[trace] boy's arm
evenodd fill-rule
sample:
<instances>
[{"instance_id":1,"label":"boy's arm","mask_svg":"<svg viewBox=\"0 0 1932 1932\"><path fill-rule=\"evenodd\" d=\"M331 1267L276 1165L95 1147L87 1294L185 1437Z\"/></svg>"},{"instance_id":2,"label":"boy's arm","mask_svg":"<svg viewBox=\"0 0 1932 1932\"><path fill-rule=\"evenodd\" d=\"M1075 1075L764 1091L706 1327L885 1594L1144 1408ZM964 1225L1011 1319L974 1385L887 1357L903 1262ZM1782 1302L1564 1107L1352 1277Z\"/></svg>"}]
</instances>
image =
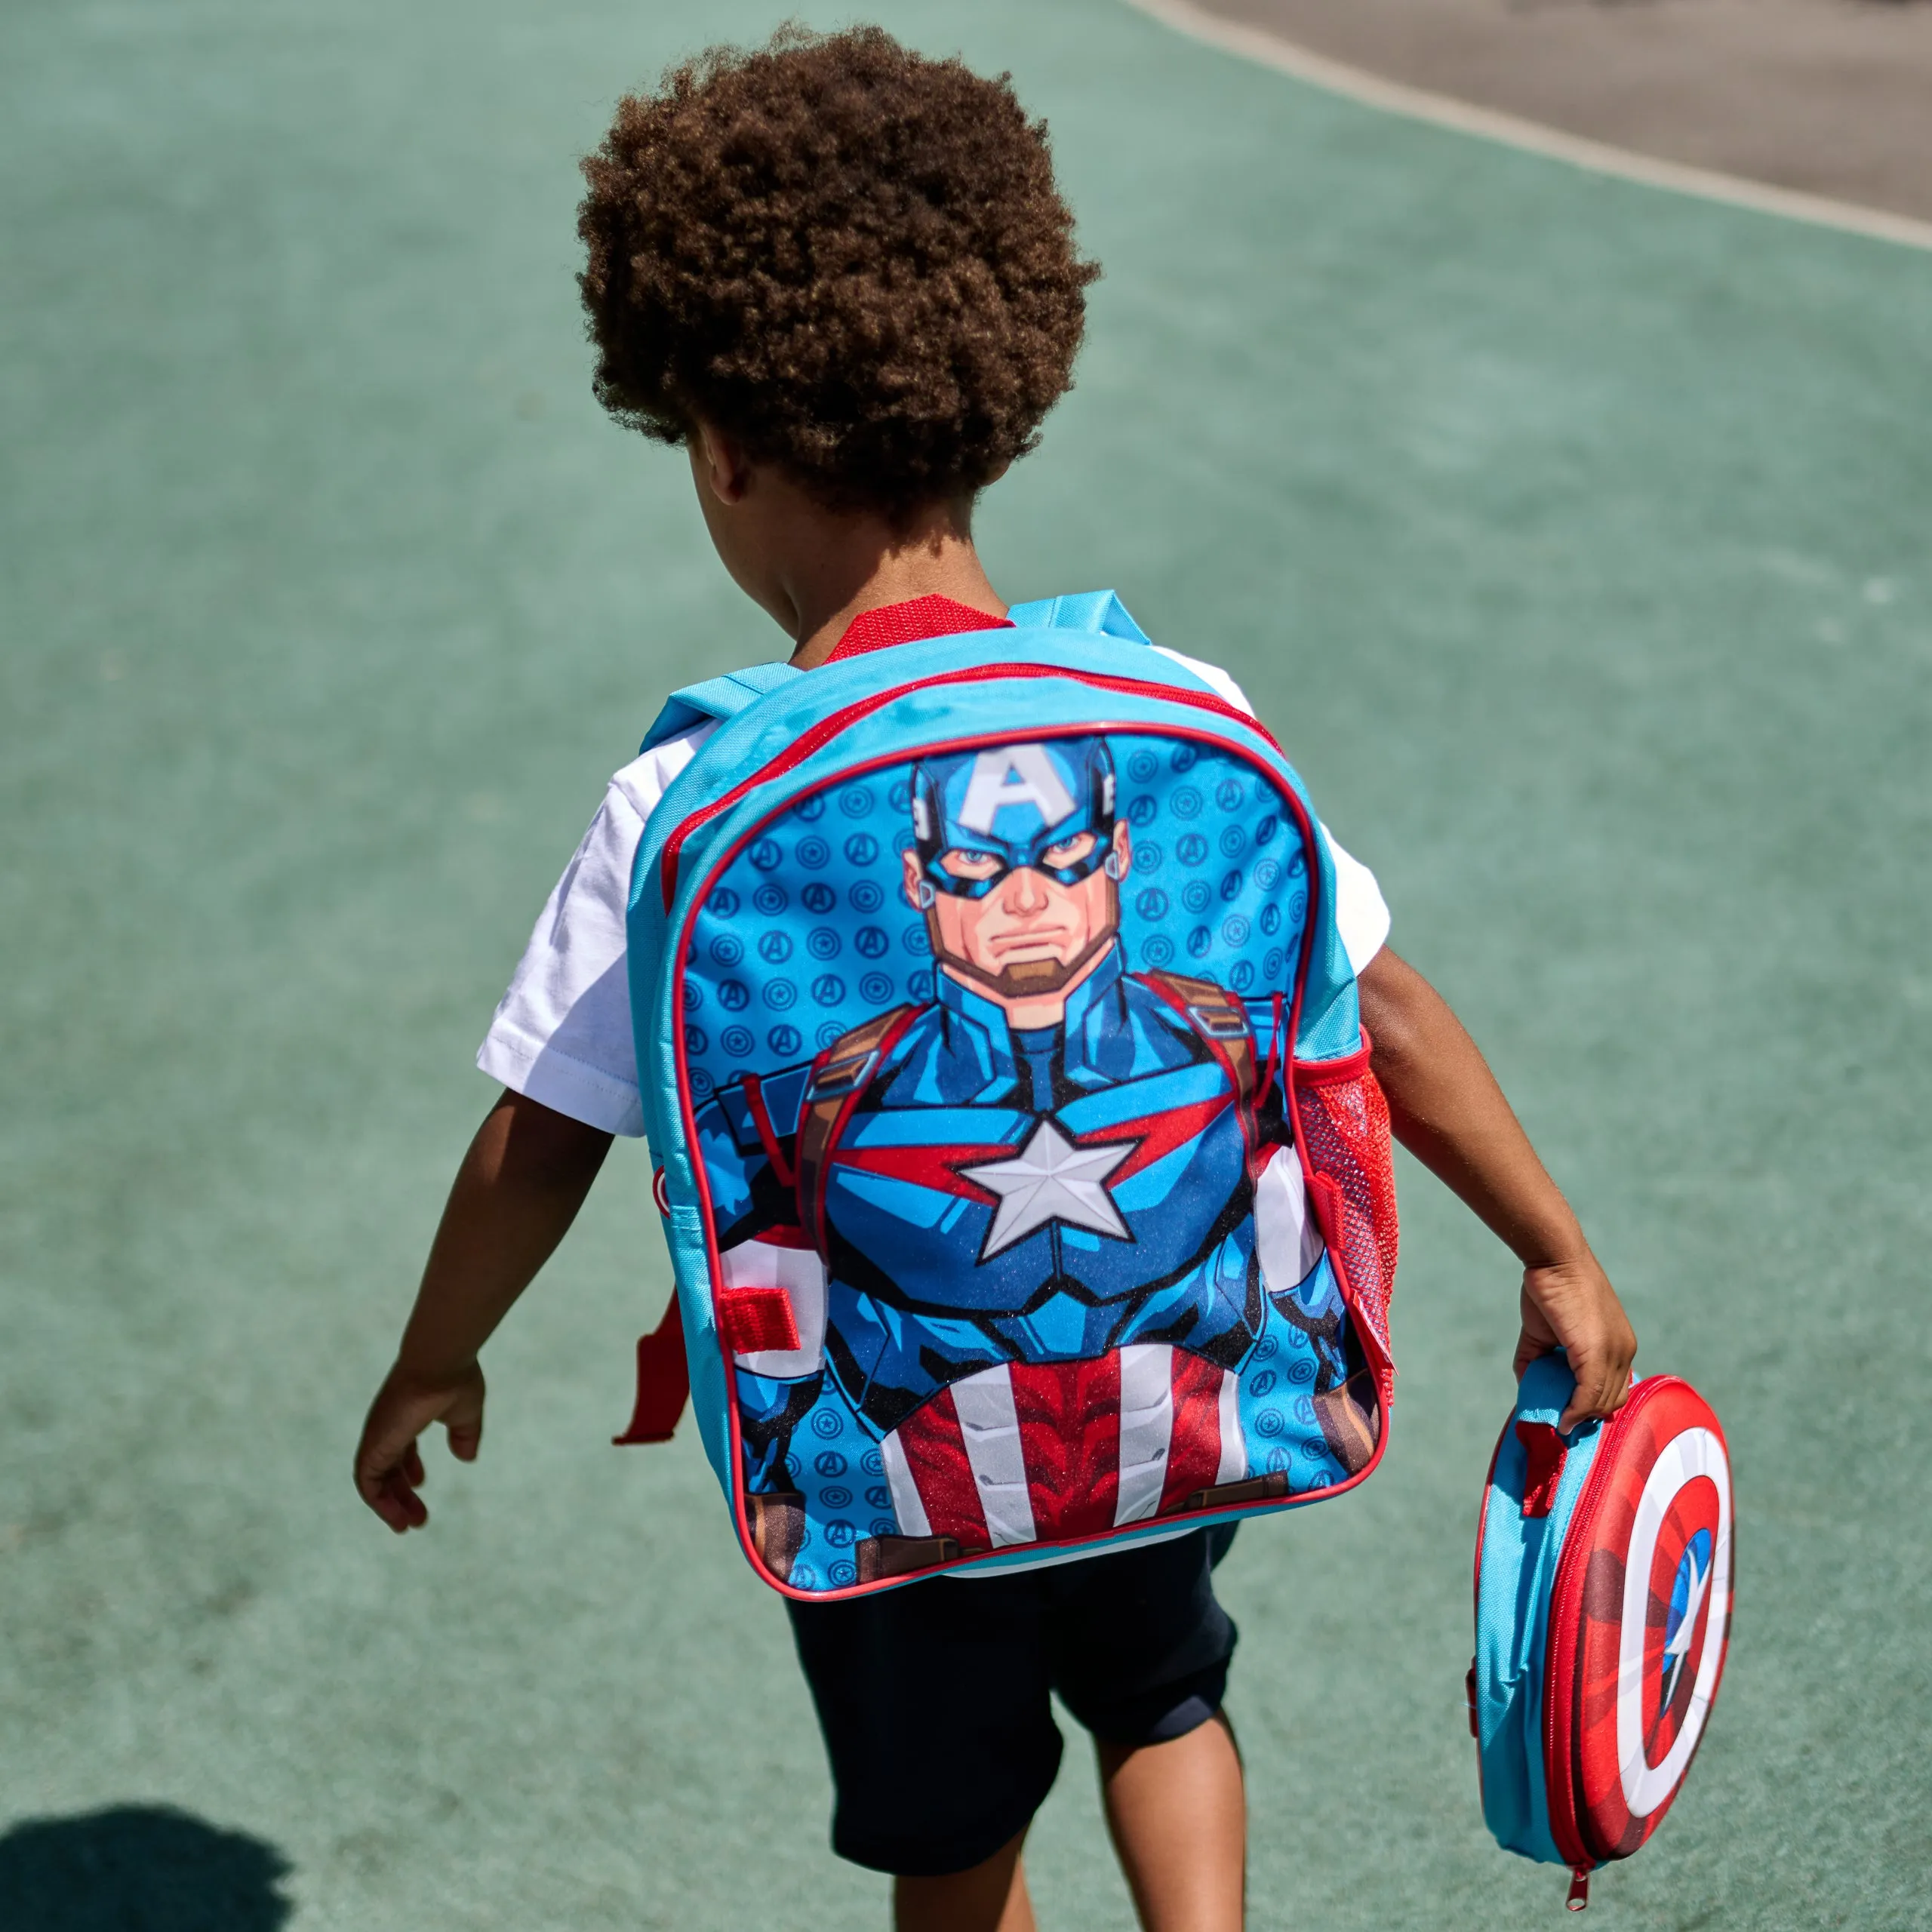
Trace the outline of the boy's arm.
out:
<instances>
[{"instance_id":1,"label":"boy's arm","mask_svg":"<svg viewBox=\"0 0 1932 1932\"><path fill-rule=\"evenodd\" d=\"M1420 974L1385 946L1359 977L1362 1022L1372 1038L1371 1067L1389 1102L1395 1137L1466 1203L1522 1261L1521 1330L1514 1366L1518 1376L1531 1359L1562 1346L1577 1383L1559 1426L1614 1413L1627 1398L1636 1340L1629 1321L1567 1201L1544 1168L1477 1047L1444 1001Z\"/></svg>"},{"instance_id":2,"label":"boy's arm","mask_svg":"<svg viewBox=\"0 0 1932 1932\"><path fill-rule=\"evenodd\" d=\"M424 1474L416 1438L432 1423L443 1422L453 1455L472 1461L479 1447L485 1386L477 1357L481 1346L549 1257L572 1223L608 1152L613 1136L506 1091L478 1129L451 1189L395 1361L371 1406L355 1457L355 1483L363 1499L398 1534L426 1524L428 1512L417 1491Z\"/></svg>"}]
</instances>

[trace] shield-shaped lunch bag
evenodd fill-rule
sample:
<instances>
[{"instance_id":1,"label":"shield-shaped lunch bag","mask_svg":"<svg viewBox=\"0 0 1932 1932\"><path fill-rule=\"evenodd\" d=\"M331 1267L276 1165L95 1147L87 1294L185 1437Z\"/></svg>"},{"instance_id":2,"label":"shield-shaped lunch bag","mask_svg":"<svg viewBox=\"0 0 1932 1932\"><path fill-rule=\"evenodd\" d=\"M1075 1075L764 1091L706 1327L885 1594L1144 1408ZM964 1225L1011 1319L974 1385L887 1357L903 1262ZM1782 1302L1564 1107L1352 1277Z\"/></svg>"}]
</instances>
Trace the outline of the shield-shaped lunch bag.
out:
<instances>
[{"instance_id":1,"label":"shield-shaped lunch bag","mask_svg":"<svg viewBox=\"0 0 1932 1932\"><path fill-rule=\"evenodd\" d=\"M1468 1684L1486 1823L1506 1850L1572 1869L1569 1907L1583 1909L1595 1866L1632 1855L1649 1839L1683 1786L1725 1665L1733 1590L1733 1501L1727 1444L1716 1415L1687 1382L1666 1374L1641 1379L1616 1417L1560 1435L1555 1426L1575 1385L1560 1353L1531 1364L1492 1460L1478 1532L1475 1568L1476 1652Z\"/></svg>"},{"instance_id":2,"label":"shield-shaped lunch bag","mask_svg":"<svg viewBox=\"0 0 1932 1932\"><path fill-rule=\"evenodd\" d=\"M645 1122L678 1294L661 1326L640 1344L637 1411L623 1441L663 1440L689 1396L742 1547L759 1576L792 1597L827 1601L949 1571L1060 1560L1333 1496L1370 1474L1386 1445L1392 1380L1386 1318L1397 1244L1388 1124L1336 918L1334 863L1302 785L1266 728L1147 639L1109 592L1016 607L1009 624L839 657L806 674L768 664L678 694L645 744L719 720L648 820L632 878L628 961Z\"/></svg>"}]
</instances>

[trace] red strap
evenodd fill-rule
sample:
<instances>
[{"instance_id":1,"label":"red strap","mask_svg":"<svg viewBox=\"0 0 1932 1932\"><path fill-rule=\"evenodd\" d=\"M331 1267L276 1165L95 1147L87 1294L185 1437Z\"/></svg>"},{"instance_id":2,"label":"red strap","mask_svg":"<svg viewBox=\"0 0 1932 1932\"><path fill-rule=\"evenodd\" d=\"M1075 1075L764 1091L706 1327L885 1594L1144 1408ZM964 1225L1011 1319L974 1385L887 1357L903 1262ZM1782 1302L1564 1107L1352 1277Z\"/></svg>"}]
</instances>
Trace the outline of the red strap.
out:
<instances>
[{"instance_id":1,"label":"red strap","mask_svg":"<svg viewBox=\"0 0 1932 1932\"><path fill-rule=\"evenodd\" d=\"M1272 995L1272 1024L1269 1053L1259 1080L1253 1103L1257 1118L1276 1078L1278 1069L1285 1064L1289 1057L1283 1053L1283 1038L1284 1023L1283 995L1278 991Z\"/></svg>"},{"instance_id":2,"label":"red strap","mask_svg":"<svg viewBox=\"0 0 1932 1932\"><path fill-rule=\"evenodd\" d=\"M722 1289L715 1296L718 1327L729 1350L734 1354L748 1354L769 1351L795 1351L800 1347L800 1339L789 1298L783 1286L758 1285Z\"/></svg>"},{"instance_id":3,"label":"red strap","mask_svg":"<svg viewBox=\"0 0 1932 1932\"><path fill-rule=\"evenodd\" d=\"M947 635L1014 627L1010 620L976 610L942 595L930 594L861 613L848 627L825 661L835 662L872 651Z\"/></svg>"},{"instance_id":4,"label":"red strap","mask_svg":"<svg viewBox=\"0 0 1932 1932\"><path fill-rule=\"evenodd\" d=\"M1524 1518L1546 1518L1553 1509L1567 1457L1567 1445L1554 1426L1546 1423L1519 1421L1515 1426L1516 1436L1524 1446L1527 1457L1521 1515Z\"/></svg>"},{"instance_id":5,"label":"red strap","mask_svg":"<svg viewBox=\"0 0 1932 1932\"><path fill-rule=\"evenodd\" d=\"M748 1072L743 1076L741 1084L759 1141L781 1188L789 1192L796 1188L796 1175L791 1164L784 1160L762 1092L762 1081L758 1075Z\"/></svg>"},{"instance_id":6,"label":"red strap","mask_svg":"<svg viewBox=\"0 0 1932 1932\"><path fill-rule=\"evenodd\" d=\"M1307 1177L1307 1191L1315 1212L1317 1226L1345 1293L1352 1297L1352 1284L1346 1279L1346 1266L1343 1257L1346 1230L1345 1218L1346 1199L1340 1186L1329 1174L1311 1172Z\"/></svg>"},{"instance_id":7,"label":"red strap","mask_svg":"<svg viewBox=\"0 0 1932 1932\"><path fill-rule=\"evenodd\" d=\"M625 1432L612 1440L619 1445L669 1441L672 1438L689 1396L688 1372L678 1300L674 1291L669 1307L656 1331L640 1338L637 1346L637 1391L633 1415Z\"/></svg>"}]
</instances>

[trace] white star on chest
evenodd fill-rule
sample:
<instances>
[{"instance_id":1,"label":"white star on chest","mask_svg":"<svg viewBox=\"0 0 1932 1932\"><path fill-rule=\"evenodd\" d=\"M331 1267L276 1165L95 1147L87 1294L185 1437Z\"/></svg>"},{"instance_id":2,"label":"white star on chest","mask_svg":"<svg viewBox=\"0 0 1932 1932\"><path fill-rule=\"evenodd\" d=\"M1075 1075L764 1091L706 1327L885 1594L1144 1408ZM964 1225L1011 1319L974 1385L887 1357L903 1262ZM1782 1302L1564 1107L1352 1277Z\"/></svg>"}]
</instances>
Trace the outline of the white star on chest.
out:
<instances>
[{"instance_id":1,"label":"white star on chest","mask_svg":"<svg viewBox=\"0 0 1932 1932\"><path fill-rule=\"evenodd\" d=\"M964 1177L999 1198L998 1206L979 1259L983 1262L1054 1220L1125 1241L1133 1238L1103 1183L1131 1153L1135 1143L1082 1149L1066 1139L1052 1121L1042 1117L1017 1155L1008 1158L959 1170Z\"/></svg>"}]
</instances>

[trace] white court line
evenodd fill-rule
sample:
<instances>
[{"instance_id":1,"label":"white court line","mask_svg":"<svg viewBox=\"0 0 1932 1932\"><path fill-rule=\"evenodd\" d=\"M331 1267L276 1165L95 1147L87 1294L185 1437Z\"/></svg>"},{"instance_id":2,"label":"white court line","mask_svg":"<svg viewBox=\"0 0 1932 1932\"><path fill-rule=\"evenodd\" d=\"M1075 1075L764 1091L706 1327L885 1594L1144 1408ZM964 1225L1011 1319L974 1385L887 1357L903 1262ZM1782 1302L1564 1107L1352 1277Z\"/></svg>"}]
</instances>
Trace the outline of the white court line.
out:
<instances>
[{"instance_id":1,"label":"white court line","mask_svg":"<svg viewBox=\"0 0 1932 1932\"><path fill-rule=\"evenodd\" d=\"M1932 250L1932 223L1643 155L1382 78L1300 47L1260 28L1224 20L1188 0L1124 0L1124 3L1180 32L1365 105L1524 150L1587 171L1785 218L1825 226L1915 248Z\"/></svg>"}]
</instances>

